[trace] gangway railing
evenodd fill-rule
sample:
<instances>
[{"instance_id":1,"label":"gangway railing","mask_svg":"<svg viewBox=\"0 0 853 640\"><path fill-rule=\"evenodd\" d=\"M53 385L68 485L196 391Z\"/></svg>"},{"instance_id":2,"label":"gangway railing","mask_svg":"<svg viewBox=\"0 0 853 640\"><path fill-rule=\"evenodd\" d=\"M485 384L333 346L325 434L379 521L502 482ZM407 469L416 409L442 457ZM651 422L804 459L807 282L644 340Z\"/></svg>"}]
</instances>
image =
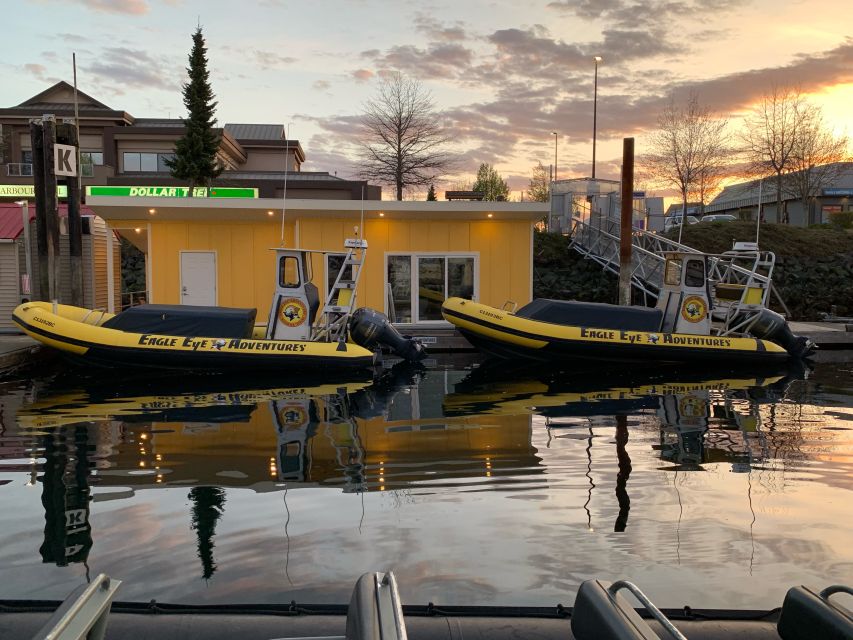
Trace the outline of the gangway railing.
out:
<instances>
[{"instance_id":1,"label":"gangway railing","mask_svg":"<svg viewBox=\"0 0 853 640\"><path fill-rule=\"evenodd\" d=\"M722 283L745 290L749 287L759 287L762 291L760 306L768 306L770 294L774 295L787 314L788 309L772 282L772 274L776 257L767 252L752 252L742 255L709 257L708 276L711 283ZM632 231L632 257L631 282L633 287L644 295L656 300L662 287L666 252L679 252L702 253L690 246L677 242L657 233L634 227ZM592 211L585 220L577 217L572 220L570 248L601 265L605 269L618 275L620 267L620 246L621 226L619 220Z\"/></svg>"}]
</instances>

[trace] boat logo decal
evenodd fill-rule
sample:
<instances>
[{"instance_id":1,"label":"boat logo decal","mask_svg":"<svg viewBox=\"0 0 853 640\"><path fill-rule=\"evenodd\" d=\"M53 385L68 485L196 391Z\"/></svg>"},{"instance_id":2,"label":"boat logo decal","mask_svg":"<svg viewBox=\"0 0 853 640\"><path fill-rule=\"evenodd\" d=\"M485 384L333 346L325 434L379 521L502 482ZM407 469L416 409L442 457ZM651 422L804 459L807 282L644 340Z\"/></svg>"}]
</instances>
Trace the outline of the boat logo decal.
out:
<instances>
[{"instance_id":1,"label":"boat logo decal","mask_svg":"<svg viewBox=\"0 0 853 640\"><path fill-rule=\"evenodd\" d=\"M686 320L693 323L700 322L707 317L707 305L704 299L699 296L688 296L683 302L681 315Z\"/></svg>"},{"instance_id":2,"label":"boat logo decal","mask_svg":"<svg viewBox=\"0 0 853 640\"><path fill-rule=\"evenodd\" d=\"M288 298L282 301L280 309L280 319L287 327L296 327L302 325L307 318L307 308L304 302L298 298Z\"/></svg>"},{"instance_id":3,"label":"boat logo decal","mask_svg":"<svg viewBox=\"0 0 853 640\"><path fill-rule=\"evenodd\" d=\"M218 339L213 343L212 347L214 350L219 351L226 345L226 341L222 339Z\"/></svg>"},{"instance_id":4,"label":"boat logo decal","mask_svg":"<svg viewBox=\"0 0 853 640\"><path fill-rule=\"evenodd\" d=\"M657 344L659 340L659 336L656 334L652 333L648 335L648 342L652 344Z\"/></svg>"},{"instance_id":5,"label":"boat logo decal","mask_svg":"<svg viewBox=\"0 0 853 640\"><path fill-rule=\"evenodd\" d=\"M287 428L300 427L308 423L308 415L304 406L298 403L286 403L279 411L279 418L282 424Z\"/></svg>"}]
</instances>

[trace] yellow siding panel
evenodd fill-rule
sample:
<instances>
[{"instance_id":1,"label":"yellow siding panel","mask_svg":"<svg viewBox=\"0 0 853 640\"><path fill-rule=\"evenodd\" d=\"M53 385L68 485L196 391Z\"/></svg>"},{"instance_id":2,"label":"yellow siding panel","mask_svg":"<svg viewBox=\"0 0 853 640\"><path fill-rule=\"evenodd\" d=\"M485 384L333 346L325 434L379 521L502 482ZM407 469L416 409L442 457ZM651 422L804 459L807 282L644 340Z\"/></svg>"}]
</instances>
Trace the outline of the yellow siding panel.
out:
<instances>
[{"instance_id":1,"label":"yellow siding panel","mask_svg":"<svg viewBox=\"0 0 853 640\"><path fill-rule=\"evenodd\" d=\"M465 252L470 251L470 231L471 223L467 222L449 222L448 227L449 240L447 250L457 252Z\"/></svg>"},{"instance_id":2,"label":"yellow siding panel","mask_svg":"<svg viewBox=\"0 0 853 640\"><path fill-rule=\"evenodd\" d=\"M254 288L251 283L255 281L254 264L253 226L248 224L231 226L230 244L231 258L230 270L231 288L230 297L231 305L238 307L256 307Z\"/></svg>"},{"instance_id":3,"label":"yellow siding panel","mask_svg":"<svg viewBox=\"0 0 853 640\"><path fill-rule=\"evenodd\" d=\"M429 233L430 223L426 221L420 221L412 220L407 222L409 226L409 241L410 251L430 251L431 247L429 240Z\"/></svg>"}]
</instances>

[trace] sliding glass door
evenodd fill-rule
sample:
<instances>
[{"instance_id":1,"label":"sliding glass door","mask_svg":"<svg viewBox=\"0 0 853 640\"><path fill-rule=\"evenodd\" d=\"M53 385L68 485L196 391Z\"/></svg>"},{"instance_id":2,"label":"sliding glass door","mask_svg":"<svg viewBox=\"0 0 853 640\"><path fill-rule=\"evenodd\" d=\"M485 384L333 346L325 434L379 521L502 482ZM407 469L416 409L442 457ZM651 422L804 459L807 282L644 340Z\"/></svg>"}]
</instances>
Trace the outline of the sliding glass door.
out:
<instances>
[{"instance_id":1,"label":"sliding glass door","mask_svg":"<svg viewBox=\"0 0 853 640\"><path fill-rule=\"evenodd\" d=\"M387 303L392 321L399 323L429 322L442 321L441 304L446 298L454 296L474 299L477 291L477 255L404 254L406 255L387 255L386 287L388 292Z\"/></svg>"}]
</instances>

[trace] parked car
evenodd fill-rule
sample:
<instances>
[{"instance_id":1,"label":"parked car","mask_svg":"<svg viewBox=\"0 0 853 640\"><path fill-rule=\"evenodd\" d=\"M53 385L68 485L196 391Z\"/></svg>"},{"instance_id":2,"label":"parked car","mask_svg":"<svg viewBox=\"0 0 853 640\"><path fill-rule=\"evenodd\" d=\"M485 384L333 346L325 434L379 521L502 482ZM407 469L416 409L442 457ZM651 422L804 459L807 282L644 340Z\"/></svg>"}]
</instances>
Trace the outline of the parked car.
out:
<instances>
[{"instance_id":1,"label":"parked car","mask_svg":"<svg viewBox=\"0 0 853 640\"><path fill-rule=\"evenodd\" d=\"M664 224L664 232L666 232L681 225L681 215L676 215L666 218ZM695 224L699 223L699 219L692 215L688 215L686 219L687 224Z\"/></svg>"},{"instance_id":2,"label":"parked car","mask_svg":"<svg viewBox=\"0 0 853 640\"><path fill-rule=\"evenodd\" d=\"M713 222L715 221L719 222L732 221L739 220L736 216L729 214L709 214L701 218L701 222Z\"/></svg>"}]
</instances>

